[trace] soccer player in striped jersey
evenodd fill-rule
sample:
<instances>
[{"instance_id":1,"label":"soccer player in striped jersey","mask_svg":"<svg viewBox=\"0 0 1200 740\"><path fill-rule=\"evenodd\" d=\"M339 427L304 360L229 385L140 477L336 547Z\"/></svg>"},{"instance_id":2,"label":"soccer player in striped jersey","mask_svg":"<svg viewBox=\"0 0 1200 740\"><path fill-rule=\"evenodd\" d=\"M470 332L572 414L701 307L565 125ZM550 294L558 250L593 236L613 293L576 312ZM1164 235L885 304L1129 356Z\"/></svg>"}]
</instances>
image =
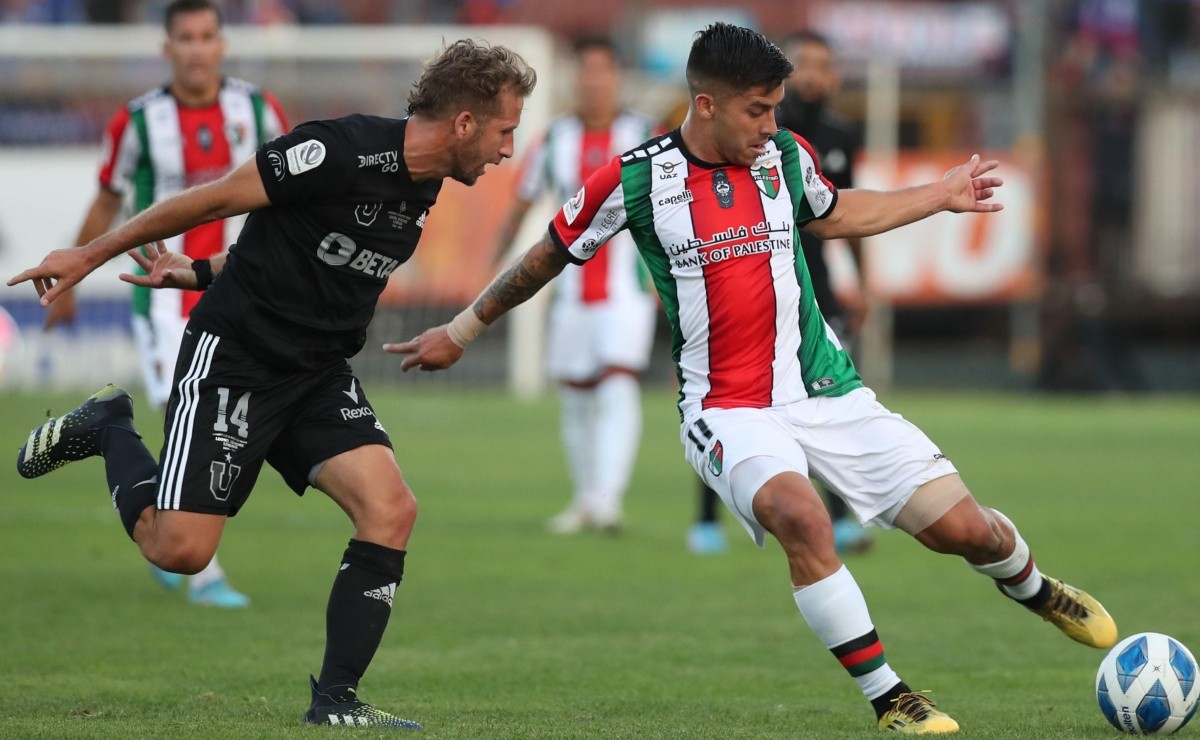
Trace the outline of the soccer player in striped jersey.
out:
<instances>
[{"instance_id":1,"label":"soccer player in striped jersey","mask_svg":"<svg viewBox=\"0 0 1200 740\"><path fill-rule=\"evenodd\" d=\"M279 103L271 94L250 83L220 75L226 46L219 7L211 0L175 0L166 8L163 53L173 69L170 83L141 95L116 111L105 131L98 190L80 229L75 245L82 246L108 230L125 203L136 213L187 188L218 179L254 155L260 145L285 133L288 124ZM146 392L151 405L165 411L178 352L190 311L202 294L197 291L155 291L137 285L133 289L133 330ZM167 248L195 259L208 259L235 241L245 219L244 215L205 224L166 241ZM208 567L188 579L188 596L191 603L229 608L248 607L250 599L231 587L215 555ZM47 308L46 327L74 320L76 309L73 293L69 290ZM166 589L180 588L185 577L150 565L151 572Z\"/></svg>"},{"instance_id":2,"label":"soccer player in striped jersey","mask_svg":"<svg viewBox=\"0 0 1200 740\"><path fill-rule=\"evenodd\" d=\"M781 50L751 29L716 22L697 35L687 63L690 110L681 128L647 142L596 171L553 220L546 235L450 323L387 349L408 355L401 368L441 369L455 363L468 343L499 316L528 298L571 263L587 261L619 230L630 231L655 281L669 321L680 387L681 440L686 458L761 547L768 532L779 541L788 559L795 602L802 616L871 702L879 729L909 734L957 732L958 724L922 692L910 690L887 661L862 592L836 553L830 518L808 475L820 477L868 523L907 531L930 550L961 556L975 570L994 580L1002 594L1027 607L1079 642L1104 649L1116 642L1116 625L1099 602L1083 592L1040 573L1022 536L1004 515L975 501L952 463L917 427L878 404L819 312L798 240L799 228L825 239L871 236L943 211L987 213L1001 210L990 198L1003 181L989 174L999 163L973 157L937 182L887 193L850 189L839 192L825 178L808 142L775 124L774 112L793 67Z\"/></svg>"},{"instance_id":3,"label":"soccer player in striped jersey","mask_svg":"<svg viewBox=\"0 0 1200 740\"><path fill-rule=\"evenodd\" d=\"M610 240L604 251L578 268L567 268L558 282L550 309L547 348L547 372L559 385L563 445L575 490L567 508L548 522L552 532L568 535L592 527L615 533L622 523L623 501L635 461L641 430L641 404L638 377L649 361L656 309L649 291L648 277L631 238L623 233ZM525 159L518 184L517 201L498 239L497 255L506 254L531 205L547 191L560 203L569 198L596 169L655 134L656 126L648 116L620 108L620 66L615 46L605 37L587 37L575 44L577 104L575 110L554 120L539 145Z\"/></svg>"}]
</instances>

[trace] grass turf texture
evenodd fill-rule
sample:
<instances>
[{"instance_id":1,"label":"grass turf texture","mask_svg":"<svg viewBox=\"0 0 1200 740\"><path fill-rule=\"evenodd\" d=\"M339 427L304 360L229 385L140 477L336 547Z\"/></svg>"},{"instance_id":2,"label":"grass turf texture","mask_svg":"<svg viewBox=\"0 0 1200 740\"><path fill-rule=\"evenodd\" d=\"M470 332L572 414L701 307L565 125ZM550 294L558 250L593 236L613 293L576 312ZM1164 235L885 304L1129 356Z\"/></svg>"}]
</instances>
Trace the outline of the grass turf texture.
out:
<instances>
[{"instance_id":1,"label":"grass turf texture","mask_svg":"<svg viewBox=\"0 0 1200 740\"><path fill-rule=\"evenodd\" d=\"M695 510L694 478L681 459L672 399L661 391L646 398L646 427L622 536L554 537L543 522L566 503L568 483L557 435L557 405L550 399L528 404L486 393L390 393L376 388L371 397L422 506L405 577L385 640L361 688L364 699L426 725L425 737L570 737L805 738L877 737L868 706L853 683L805 626L791 599L784 558L774 543L762 554L725 515L731 550L716 558L689 555L682 540ZM308 699L306 675L320 668L325 600L351 527L334 505L317 491L297 500L268 468L243 513L229 523L219 554L233 582L255 600L250 610L231 612L194 607L154 584L108 503L100 460L78 462L34 482L18 479L14 453L48 407L61 414L84 397L39 397L2 393L0 533L0 683L0 737L323 737L331 731L299 725ZM1150 630L1172 634L1200 653L1197 504L1200 399L1184 397L1087 400L1036 397L897 395L884 401L923 427L959 467L976 495L1018 521L1042 568L1101 597L1125 634ZM848 561L866 596L891 663L914 688L926 688L962 724L964 738L1116 738L1096 707L1091 684L1103 653L1076 644L998 595L993 585L953 558L933 555L899 532L884 532L872 554ZM155 415L140 406L141 428L156 451L162 431Z\"/></svg>"}]
</instances>

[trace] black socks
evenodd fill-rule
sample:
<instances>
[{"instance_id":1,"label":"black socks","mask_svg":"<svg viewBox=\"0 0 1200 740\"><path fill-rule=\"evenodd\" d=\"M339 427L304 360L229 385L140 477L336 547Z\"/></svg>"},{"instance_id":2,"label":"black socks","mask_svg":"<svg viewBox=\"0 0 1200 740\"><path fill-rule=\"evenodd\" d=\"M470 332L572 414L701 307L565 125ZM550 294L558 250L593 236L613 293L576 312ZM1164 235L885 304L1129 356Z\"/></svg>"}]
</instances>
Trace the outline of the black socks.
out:
<instances>
[{"instance_id":1,"label":"black socks","mask_svg":"<svg viewBox=\"0 0 1200 740\"><path fill-rule=\"evenodd\" d=\"M109 426L101 432L100 450L105 462L106 476L113 503L127 532L132 540L134 527L143 510L156 503L158 484L158 464L136 432L115 426Z\"/></svg>"},{"instance_id":2,"label":"black socks","mask_svg":"<svg viewBox=\"0 0 1200 740\"><path fill-rule=\"evenodd\" d=\"M341 567L334 581L327 608L326 625L326 649L318 684L322 693L343 686L355 687L365 672L376 651L388 622L397 585L402 579L406 552L368 542L351 539L344 554Z\"/></svg>"}]
</instances>

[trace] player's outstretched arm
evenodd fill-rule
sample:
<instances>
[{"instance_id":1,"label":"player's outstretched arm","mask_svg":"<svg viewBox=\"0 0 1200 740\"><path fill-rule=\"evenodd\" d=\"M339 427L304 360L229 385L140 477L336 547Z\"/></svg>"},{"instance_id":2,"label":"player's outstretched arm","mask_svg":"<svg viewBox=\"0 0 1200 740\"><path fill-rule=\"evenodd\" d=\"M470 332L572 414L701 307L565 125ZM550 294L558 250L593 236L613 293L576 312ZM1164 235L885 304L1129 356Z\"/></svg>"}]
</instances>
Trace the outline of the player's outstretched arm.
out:
<instances>
[{"instance_id":1,"label":"player's outstretched arm","mask_svg":"<svg viewBox=\"0 0 1200 740\"><path fill-rule=\"evenodd\" d=\"M159 203L144 211L117 229L102 235L81 248L62 249L51 252L38 266L25 271L9 280L6 285L12 286L31 280L41 299L41 304L46 307L60 294L80 281L96 268L115 256L140 246L182 233L198 225L266 207L270 202L258 172L256 162L252 159L219 180L190 189Z\"/></svg>"},{"instance_id":2,"label":"player's outstretched arm","mask_svg":"<svg viewBox=\"0 0 1200 740\"><path fill-rule=\"evenodd\" d=\"M943 211L987 213L1001 210L1004 205L990 200L1003 182L1000 177L984 176L999 165L997 160L981 161L978 155L973 155L969 161L948 171L941 181L898 190L884 192L854 189L840 191L834 211L826 218L809 222L803 228L823 239L863 237L882 233Z\"/></svg>"},{"instance_id":3,"label":"player's outstretched arm","mask_svg":"<svg viewBox=\"0 0 1200 740\"><path fill-rule=\"evenodd\" d=\"M509 310L527 300L563 270L568 262L547 233L544 237L506 270L492 281L470 308L466 309L448 324L430 329L408 342L384 344L383 348L386 352L408 355L401 364L401 370L406 371L414 367L428 371L448 368L461 357L466 346L485 328Z\"/></svg>"}]
</instances>

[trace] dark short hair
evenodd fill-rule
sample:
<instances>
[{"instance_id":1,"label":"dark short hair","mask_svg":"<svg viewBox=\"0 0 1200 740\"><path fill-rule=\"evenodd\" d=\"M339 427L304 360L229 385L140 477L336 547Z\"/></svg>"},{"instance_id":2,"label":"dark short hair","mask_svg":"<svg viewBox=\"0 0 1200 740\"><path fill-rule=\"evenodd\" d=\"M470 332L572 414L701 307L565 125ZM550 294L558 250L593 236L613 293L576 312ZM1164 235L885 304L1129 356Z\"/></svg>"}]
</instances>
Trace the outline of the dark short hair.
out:
<instances>
[{"instance_id":1,"label":"dark short hair","mask_svg":"<svg viewBox=\"0 0 1200 740\"><path fill-rule=\"evenodd\" d=\"M594 50L601 50L609 52L615 60L619 58L618 50L612 39L606 36L596 35L586 35L575 40L572 46L575 56L578 57L586 52Z\"/></svg>"},{"instance_id":2,"label":"dark short hair","mask_svg":"<svg viewBox=\"0 0 1200 740\"><path fill-rule=\"evenodd\" d=\"M522 98L528 98L536 84L536 73L521 56L503 46L494 46L482 41L464 39L457 41L445 48L425 66L424 73L414 84L408 98L408 114L418 114L434 119L463 110L470 110L483 116L495 115L499 110L499 97L502 91L510 89Z\"/></svg>"},{"instance_id":3,"label":"dark short hair","mask_svg":"<svg viewBox=\"0 0 1200 740\"><path fill-rule=\"evenodd\" d=\"M717 21L696 34L686 65L686 76L689 89L692 95L719 87L729 91L742 91L757 87L776 88L791 75L794 67L782 50L759 33L751 29Z\"/></svg>"},{"instance_id":4,"label":"dark short hair","mask_svg":"<svg viewBox=\"0 0 1200 740\"><path fill-rule=\"evenodd\" d=\"M197 12L212 11L216 16L219 29L223 24L223 16L219 6L212 0L173 0L166 8L164 18L164 27L169 35L173 21L178 15Z\"/></svg>"},{"instance_id":5,"label":"dark short hair","mask_svg":"<svg viewBox=\"0 0 1200 740\"><path fill-rule=\"evenodd\" d=\"M785 41L785 47L807 43L816 44L822 46L831 51L834 49L828 37L821 33L810 29L803 29L790 34Z\"/></svg>"}]
</instances>

